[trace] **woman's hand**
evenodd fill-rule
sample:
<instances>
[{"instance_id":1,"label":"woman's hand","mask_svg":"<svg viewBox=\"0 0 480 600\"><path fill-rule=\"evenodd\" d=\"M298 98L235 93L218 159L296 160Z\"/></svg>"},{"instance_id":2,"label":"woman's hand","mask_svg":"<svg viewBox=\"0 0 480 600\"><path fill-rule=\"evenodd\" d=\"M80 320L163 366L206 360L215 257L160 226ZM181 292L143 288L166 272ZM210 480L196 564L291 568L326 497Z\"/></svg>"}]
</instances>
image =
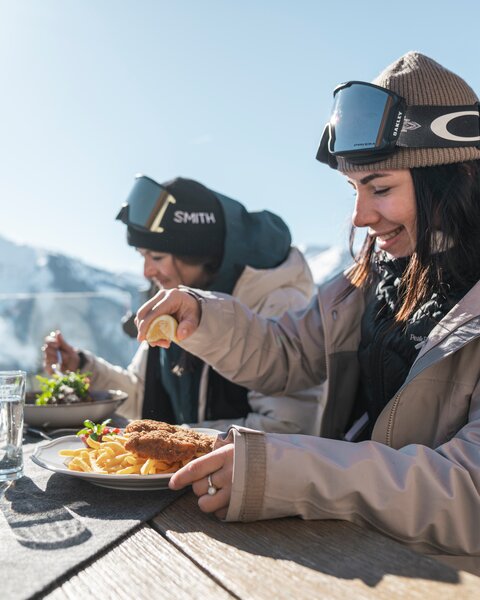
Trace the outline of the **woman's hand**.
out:
<instances>
[{"instance_id":1,"label":"woman's hand","mask_svg":"<svg viewBox=\"0 0 480 600\"><path fill-rule=\"evenodd\" d=\"M200 320L201 310L199 301L190 294L178 289L171 289L169 290L161 290L141 307L138 311L135 321L138 331L137 339L141 341L145 340L147 331L152 321L158 316L168 314L174 316L178 323L176 337L180 342L192 335L197 328ZM167 348L171 345L169 340L160 340L150 344Z\"/></svg>"},{"instance_id":2,"label":"woman's hand","mask_svg":"<svg viewBox=\"0 0 480 600\"><path fill-rule=\"evenodd\" d=\"M190 485L198 498L198 506L203 512L215 514L218 518L222 519L226 517L231 495L234 452L234 445L230 443L190 462L174 474L170 480L169 487L174 490L178 490ZM209 494L210 483L217 491ZM210 475L210 482L207 480Z\"/></svg>"},{"instance_id":3,"label":"woman's hand","mask_svg":"<svg viewBox=\"0 0 480 600\"><path fill-rule=\"evenodd\" d=\"M52 364L57 364L58 368L63 371L74 371L78 370L80 359L76 349L66 342L61 332L58 329L57 331L53 331L45 338L42 350L44 354L43 361L45 371L49 374L53 374ZM59 364L58 356L57 351L60 351L61 357L61 364Z\"/></svg>"}]
</instances>

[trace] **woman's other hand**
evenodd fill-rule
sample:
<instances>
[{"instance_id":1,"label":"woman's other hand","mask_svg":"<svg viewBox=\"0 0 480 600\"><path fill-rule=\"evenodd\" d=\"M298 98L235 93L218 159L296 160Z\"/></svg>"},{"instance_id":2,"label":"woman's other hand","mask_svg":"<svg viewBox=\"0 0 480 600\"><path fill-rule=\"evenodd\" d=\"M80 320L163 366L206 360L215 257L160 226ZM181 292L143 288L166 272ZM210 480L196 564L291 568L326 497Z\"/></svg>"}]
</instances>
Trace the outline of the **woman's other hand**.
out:
<instances>
[{"instance_id":1,"label":"woman's other hand","mask_svg":"<svg viewBox=\"0 0 480 600\"><path fill-rule=\"evenodd\" d=\"M222 519L226 516L231 496L234 453L234 444L226 444L226 445L188 463L173 475L169 483L169 487L174 490L178 490L190 485L198 498L198 505L203 512L215 514L218 518Z\"/></svg>"},{"instance_id":2,"label":"woman's other hand","mask_svg":"<svg viewBox=\"0 0 480 600\"><path fill-rule=\"evenodd\" d=\"M75 348L66 342L61 332L58 330L56 331L52 331L45 339L42 347L43 355L43 363L45 371L51 375L55 372L52 369L52 364L56 364L61 371L76 371L79 366L80 358ZM58 351L60 352L61 360L61 365L59 362Z\"/></svg>"},{"instance_id":3,"label":"woman's other hand","mask_svg":"<svg viewBox=\"0 0 480 600\"><path fill-rule=\"evenodd\" d=\"M158 316L167 314L172 316L177 320L178 324L176 336L180 342L192 335L197 328L200 320L201 312L200 303L194 296L184 291L177 289L161 290L139 309L135 320L138 331L137 339L143 342L146 338L146 334L151 323ZM151 344L167 348L171 345L169 340L160 340Z\"/></svg>"}]
</instances>

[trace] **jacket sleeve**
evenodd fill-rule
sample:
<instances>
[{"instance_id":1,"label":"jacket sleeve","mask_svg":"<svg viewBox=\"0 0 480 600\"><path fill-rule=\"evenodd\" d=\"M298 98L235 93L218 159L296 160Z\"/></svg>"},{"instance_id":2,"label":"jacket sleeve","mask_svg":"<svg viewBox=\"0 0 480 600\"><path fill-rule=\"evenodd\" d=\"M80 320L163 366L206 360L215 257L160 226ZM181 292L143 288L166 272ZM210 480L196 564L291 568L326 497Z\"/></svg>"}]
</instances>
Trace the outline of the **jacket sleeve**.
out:
<instances>
[{"instance_id":1,"label":"jacket sleeve","mask_svg":"<svg viewBox=\"0 0 480 600\"><path fill-rule=\"evenodd\" d=\"M318 301L316 296L303 311L290 311L277 319L267 319L254 313L239 302L227 295L199 294L202 298L202 315L200 324L195 333L180 344L186 350L198 356L228 379L246 387L265 394L289 395L293 392L310 388L323 382L326 376L326 367L323 332Z\"/></svg>"},{"instance_id":2,"label":"jacket sleeve","mask_svg":"<svg viewBox=\"0 0 480 600\"><path fill-rule=\"evenodd\" d=\"M268 519L296 515L306 519L340 519L368 525L404 543L408 543L423 552L480 555L480 531L476 525L480 511L480 391L478 385L471 404L469 421L452 439L435 449L413 443L397 450L372 440L358 443L295 435L262 434L239 430L228 433L236 445L232 494L227 516L230 521Z\"/></svg>"},{"instance_id":3,"label":"jacket sleeve","mask_svg":"<svg viewBox=\"0 0 480 600\"><path fill-rule=\"evenodd\" d=\"M140 346L133 358L131 362L126 369L113 365L105 360L89 352L84 351L87 360L83 370L85 372L91 372L91 385L92 389L102 390L109 389L120 389L128 394L127 400L121 405L117 411L121 416L130 419L136 419L141 418L144 393L144 386L148 346L145 341Z\"/></svg>"}]
</instances>

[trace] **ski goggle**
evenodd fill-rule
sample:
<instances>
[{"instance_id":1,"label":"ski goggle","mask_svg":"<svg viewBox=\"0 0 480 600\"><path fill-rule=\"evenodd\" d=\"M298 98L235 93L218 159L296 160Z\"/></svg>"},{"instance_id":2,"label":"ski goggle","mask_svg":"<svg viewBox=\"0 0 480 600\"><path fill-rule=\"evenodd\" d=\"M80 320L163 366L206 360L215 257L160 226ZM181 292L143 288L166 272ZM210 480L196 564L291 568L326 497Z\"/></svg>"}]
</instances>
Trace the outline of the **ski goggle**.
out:
<instances>
[{"instance_id":1,"label":"ski goggle","mask_svg":"<svg viewBox=\"0 0 480 600\"><path fill-rule=\"evenodd\" d=\"M338 86L334 91L334 103L330 119L325 127L316 158L320 161L336 168L338 155L355 164L365 164L381 160L394 153L397 147L423 148L479 146L480 138L480 121L479 104L464 106L408 106L404 98L387 89L365 82L351 81Z\"/></svg>"},{"instance_id":2,"label":"ski goggle","mask_svg":"<svg viewBox=\"0 0 480 600\"><path fill-rule=\"evenodd\" d=\"M166 188L144 175L137 175L134 185L129 195L125 204L123 204L116 218L117 220L121 220L124 224L157 233L161 233L165 230L161 225L162 220L169 205L177 203L175 199Z\"/></svg>"}]
</instances>

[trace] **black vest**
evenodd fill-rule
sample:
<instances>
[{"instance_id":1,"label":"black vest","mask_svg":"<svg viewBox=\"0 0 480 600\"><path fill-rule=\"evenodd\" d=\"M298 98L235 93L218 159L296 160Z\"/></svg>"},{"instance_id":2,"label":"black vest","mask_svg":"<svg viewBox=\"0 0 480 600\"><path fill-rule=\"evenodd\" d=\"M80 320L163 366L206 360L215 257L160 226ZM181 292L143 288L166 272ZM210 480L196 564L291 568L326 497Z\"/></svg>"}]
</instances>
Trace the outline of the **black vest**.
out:
<instances>
[{"instance_id":1,"label":"black vest","mask_svg":"<svg viewBox=\"0 0 480 600\"><path fill-rule=\"evenodd\" d=\"M367 411L369 416L369 426L362 439L368 439L379 414L403 384L418 353L433 328L465 294L471 286L460 286L445 277L441 292L434 292L426 302L404 323L395 322L394 317L399 305L398 293L402 275L410 258L400 258L379 261L376 266L380 276L380 280L372 296L367 302L361 325L361 342L358 350L361 378L353 420Z\"/></svg>"}]
</instances>

